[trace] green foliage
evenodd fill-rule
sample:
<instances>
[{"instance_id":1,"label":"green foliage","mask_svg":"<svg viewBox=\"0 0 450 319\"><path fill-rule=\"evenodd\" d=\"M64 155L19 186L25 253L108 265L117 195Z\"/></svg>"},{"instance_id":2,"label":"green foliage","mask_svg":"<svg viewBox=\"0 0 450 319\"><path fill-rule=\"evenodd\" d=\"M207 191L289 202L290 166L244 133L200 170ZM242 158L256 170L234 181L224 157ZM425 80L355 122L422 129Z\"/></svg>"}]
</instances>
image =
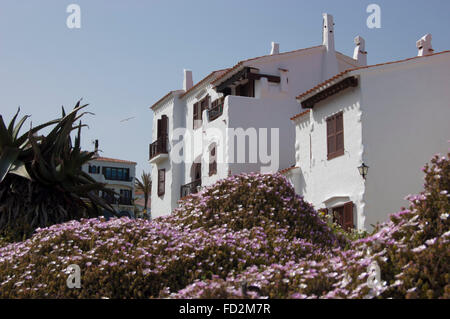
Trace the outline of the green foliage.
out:
<instances>
[{"instance_id":1,"label":"green foliage","mask_svg":"<svg viewBox=\"0 0 450 319\"><path fill-rule=\"evenodd\" d=\"M147 204L148 200L151 195L152 182L150 173L143 172L141 176L141 179L137 178L136 177L135 186L135 190L138 191L142 191L144 195L144 214L146 214L148 209ZM150 217L151 219L151 216L147 216Z\"/></svg>"},{"instance_id":2,"label":"green foliage","mask_svg":"<svg viewBox=\"0 0 450 319\"><path fill-rule=\"evenodd\" d=\"M93 159L94 153L81 150L80 143L82 123L75 124L86 112L78 113L88 105L80 105L80 101L67 116L63 108L62 117L30 129L21 136L19 132L29 116L25 116L15 125L20 109L13 118L7 128L0 115L0 234L11 240L19 240L30 236L36 227L45 227L73 219L97 216L102 209L113 209L96 194L100 190L105 190L103 185L95 182L90 176L81 170L82 165ZM39 136L40 129L54 126L46 136ZM72 131L76 132L74 145L71 136Z\"/></svg>"}]
</instances>

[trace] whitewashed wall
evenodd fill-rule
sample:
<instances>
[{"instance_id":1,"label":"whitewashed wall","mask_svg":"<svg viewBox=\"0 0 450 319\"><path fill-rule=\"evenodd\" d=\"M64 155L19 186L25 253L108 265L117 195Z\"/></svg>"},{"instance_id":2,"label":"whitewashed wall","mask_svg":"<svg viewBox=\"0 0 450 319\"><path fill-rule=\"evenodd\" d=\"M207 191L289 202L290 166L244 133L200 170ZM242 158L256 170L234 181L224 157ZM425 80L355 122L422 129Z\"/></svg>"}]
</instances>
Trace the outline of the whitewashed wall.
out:
<instances>
[{"instance_id":1,"label":"whitewashed wall","mask_svg":"<svg viewBox=\"0 0 450 319\"><path fill-rule=\"evenodd\" d=\"M449 88L450 78L450 53L427 57L366 71L361 74L361 104L363 124L364 161L370 166L364 195L366 220L365 226L369 227L380 219L384 220L392 213L407 205L404 199L405 195L417 193L423 189L423 174L421 169L435 153L446 154L450 146L447 141L450 140L450 92Z\"/></svg>"},{"instance_id":2,"label":"whitewashed wall","mask_svg":"<svg viewBox=\"0 0 450 319\"><path fill-rule=\"evenodd\" d=\"M223 116L211 122L207 121L207 113L204 111L202 127L194 130L192 121L193 113L193 104L201 100L208 94L213 101L220 96L209 83L202 84L181 99L169 99L155 110L153 121L153 137L152 142L156 140L157 119L164 114L169 117L169 138L174 128L179 127L186 127L193 142L184 139L184 149L185 163L177 165L172 161L170 152L169 159L157 165L152 165L152 178L154 182L152 192L152 212L155 217L168 214L177 206L177 202L180 196L180 186L192 182L191 171L193 161L197 158L202 158L202 186L210 185L219 179L227 177L229 173L236 174L243 172L260 172L261 163L249 164L229 164L226 157L230 155L229 142L225 133L226 128L269 128L280 128L280 134L279 147L280 151L279 164L273 171L293 165L295 161L293 146L295 139L295 130L290 121L290 117L299 112L300 108L295 99L298 94L322 81L323 58L325 50L322 45L314 48L282 54L268 56L255 60L247 62L243 65L259 68L261 74L279 75L282 79L287 78L286 82L279 83L268 83L266 79L255 81L255 98L228 96L225 100ZM218 173L209 177L209 159L208 146L214 142L218 143L217 151L218 155L224 154L225 161L219 160L217 167ZM160 198L157 194L157 168L166 168L166 192ZM338 53L337 58L339 71L356 66L357 61ZM171 147L175 142L171 137ZM213 127L216 131L210 132Z\"/></svg>"},{"instance_id":3,"label":"whitewashed wall","mask_svg":"<svg viewBox=\"0 0 450 319\"><path fill-rule=\"evenodd\" d=\"M295 189L298 193L304 196L305 200L312 203L316 209L338 206L350 201L354 202L354 223L357 228L363 228L364 222L362 195L364 191L364 182L357 168L361 164L362 152L361 114L358 98L359 88L354 88L316 104L311 112L296 121L296 166L300 167L299 183L300 189ZM328 160L327 155L327 135L326 118L343 111L344 137L344 155Z\"/></svg>"},{"instance_id":4,"label":"whitewashed wall","mask_svg":"<svg viewBox=\"0 0 450 319\"><path fill-rule=\"evenodd\" d=\"M297 178L296 191L317 208L336 206L349 200L354 202L354 221L358 229L371 230L376 223L386 221L388 216L409 203L403 199L406 195L420 192L423 188L423 174L421 169L435 153L446 153L449 148L450 128L448 124L450 116L450 91L447 86L450 81L450 54L444 54L381 67L361 70L351 74L359 77L359 87L350 88L317 104L310 114L295 121L296 129L296 165L300 167L301 172ZM326 125L325 118L343 110L345 155L327 161ZM363 162L370 167L367 178L363 180L356 168Z\"/></svg>"}]
</instances>

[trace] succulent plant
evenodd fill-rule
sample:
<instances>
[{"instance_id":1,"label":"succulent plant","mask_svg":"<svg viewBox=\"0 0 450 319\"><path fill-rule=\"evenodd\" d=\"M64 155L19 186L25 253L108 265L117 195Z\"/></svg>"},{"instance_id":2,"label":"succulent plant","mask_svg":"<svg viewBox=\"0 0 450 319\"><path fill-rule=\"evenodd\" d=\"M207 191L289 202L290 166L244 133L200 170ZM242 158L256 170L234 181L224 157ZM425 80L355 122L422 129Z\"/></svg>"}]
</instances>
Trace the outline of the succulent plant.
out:
<instances>
[{"instance_id":1,"label":"succulent plant","mask_svg":"<svg viewBox=\"0 0 450 319\"><path fill-rule=\"evenodd\" d=\"M85 217L94 217L100 215L103 209L113 211L115 210L98 195L100 191L110 193L111 191L105 188L104 184L98 183L86 173L82 171L82 165L94 159L95 153L81 150L81 129L87 125L81 124L81 117L90 112L79 112L89 105L81 105L80 100L68 115L62 107L62 117L32 128L20 136L20 131L29 116L24 116L16 123L20 110L19 109L7 127L0 115L0 234L10 239L17 240L30 235L38 227L44 227L70 220ZM49 127L53 127L46 136L39 134L41 130ZM76 134L73 144L71 134L75 130Z\"/></svg>"}]
</instances>

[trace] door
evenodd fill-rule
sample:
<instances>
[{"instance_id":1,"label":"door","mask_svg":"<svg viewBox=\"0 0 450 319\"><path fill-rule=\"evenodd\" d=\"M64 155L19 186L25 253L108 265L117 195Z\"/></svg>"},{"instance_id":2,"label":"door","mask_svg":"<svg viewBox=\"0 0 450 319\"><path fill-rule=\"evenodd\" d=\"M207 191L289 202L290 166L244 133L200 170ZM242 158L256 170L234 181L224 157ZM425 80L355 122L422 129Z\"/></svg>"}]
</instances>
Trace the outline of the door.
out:
<instances>
[{"instance_id":1,"label":"door","mask_svg":"<svg viewBox=\"0 0 450 319\"><path fill-rule=\"evenodd\" d=\"M193 181L200 180L201 178L201 163L194 163L194 168Z\"/></svg>"}]
</instances>

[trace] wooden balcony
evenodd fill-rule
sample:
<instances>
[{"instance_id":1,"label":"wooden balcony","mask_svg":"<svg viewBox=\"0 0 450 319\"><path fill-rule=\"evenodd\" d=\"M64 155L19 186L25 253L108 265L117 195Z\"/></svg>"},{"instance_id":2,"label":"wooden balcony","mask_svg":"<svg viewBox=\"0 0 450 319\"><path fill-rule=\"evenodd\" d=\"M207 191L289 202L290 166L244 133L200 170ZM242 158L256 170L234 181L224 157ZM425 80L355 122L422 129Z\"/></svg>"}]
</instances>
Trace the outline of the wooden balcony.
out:
<instances>
[{"instance_id":1,"label":"wooden balcony","mask_svg":"<svg viewBox=\"0 0 450 319\"><path fill-rule=\"evenodd\" d=\"M157 159L166 158L168 157L168 137L167 135L163 135L154 142L149 146L149 158L150 162L153 162L157 160Z\"/></svg>"},{"instance_id":2,"label":"wooden balcony","mask_svg":"<svg viewBox=\"0 0 450 319\"><path fill-rule=\"evenodd\" d=\"M201 186L201 179L199 179L187 184L181 186L180 198L182 198L188 196L189 194L193 194L198 192L200 190Z\"/></svg>"}]
</instances>

